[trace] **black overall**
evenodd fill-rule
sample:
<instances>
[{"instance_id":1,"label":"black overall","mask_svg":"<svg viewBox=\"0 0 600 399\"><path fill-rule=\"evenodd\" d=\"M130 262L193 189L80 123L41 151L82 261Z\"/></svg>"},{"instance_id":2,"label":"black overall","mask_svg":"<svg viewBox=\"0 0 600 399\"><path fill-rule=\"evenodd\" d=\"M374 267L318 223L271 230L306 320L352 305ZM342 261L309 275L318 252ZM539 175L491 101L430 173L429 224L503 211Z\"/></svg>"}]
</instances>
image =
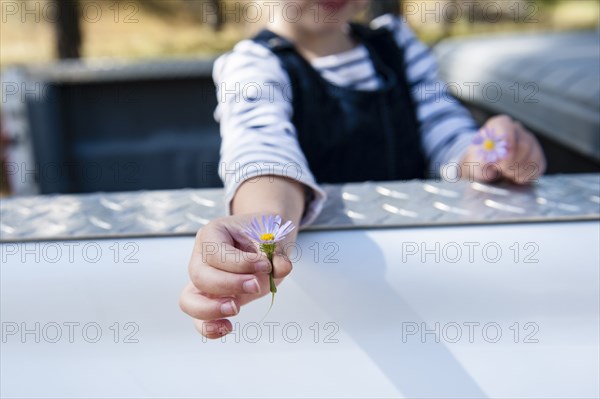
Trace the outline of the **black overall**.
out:
<instances>
[{"instance_id":1,"label":"black overall","mask_svg":"<svg viewBox=\"0 0 600 399\"><path fill-rule=\"evenodd\" d=\"M293 113L292 121L296 129L300 146L307 159L310 168L318 183L356 182L361 181L404 180L424 177L426 167L422 149L416 110L406 77L403 52L397 45L392 33L384 28L374 30L361 25L351 24L351 33L355 40L367 48L381 82L380 89L373 91L364 91L336 86L325 80L294 48L292 43L268 30L261 31L253 40L269 48L279 59L291 82Z\"/></svg>"}]
</instances>

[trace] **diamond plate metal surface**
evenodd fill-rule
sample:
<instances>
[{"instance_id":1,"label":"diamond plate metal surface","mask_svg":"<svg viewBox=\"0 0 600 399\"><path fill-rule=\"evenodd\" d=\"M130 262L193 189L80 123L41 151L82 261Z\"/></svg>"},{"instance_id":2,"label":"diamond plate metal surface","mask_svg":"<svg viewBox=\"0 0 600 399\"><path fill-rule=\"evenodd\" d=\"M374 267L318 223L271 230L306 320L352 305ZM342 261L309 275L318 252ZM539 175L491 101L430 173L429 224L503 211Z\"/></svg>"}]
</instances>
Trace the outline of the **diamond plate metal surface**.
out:
<instances>
[{"instance_id":1,"label":"diamond plate metal surface","mask_svg":"<svg viewBox=\"0 0 600 399\"><path fill-rule=\"evenodd\" d=\"M323 186L329 197L321 215L307 230L455 225L557 221L600 220L600 174L545 176L532 186L519 187L506 183L491 185L465 181L454 182L436 181L370 182ZM226 215L222 189L187 189L183 190L22 197L2 200L0 207L0 238L1 242L154 236L191 235L214 218Z\"/></svg>"}]
</instances>

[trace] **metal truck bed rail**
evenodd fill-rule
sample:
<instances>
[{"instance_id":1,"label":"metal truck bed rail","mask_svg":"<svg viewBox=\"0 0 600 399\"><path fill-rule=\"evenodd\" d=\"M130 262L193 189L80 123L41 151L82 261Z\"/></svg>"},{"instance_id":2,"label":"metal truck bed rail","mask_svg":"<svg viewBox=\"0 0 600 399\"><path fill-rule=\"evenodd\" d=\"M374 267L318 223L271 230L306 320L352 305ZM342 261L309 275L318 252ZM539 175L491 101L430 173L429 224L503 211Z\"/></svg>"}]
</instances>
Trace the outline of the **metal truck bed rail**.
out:
<instances>
[{"instance_id":1,"label":"metal truck bed rail","mask_svg":"<svg viewBox=\"0 0 600 399\"><path fill-rule=\"evenodd\" d=\"M468 224L592 220L600 218L600 174L546 175L534 185L519 187L505 183L494 185L465 181L452 182L444 181L368 182L324 186L329 198L321 215L307 230L315 230L388 227L430 226ZM225 215L222 189L185 189L180 190L23 197L3 200L0 206L0 242L94 238L192 235L212 219Z\"/></svg>"}]
</instances>

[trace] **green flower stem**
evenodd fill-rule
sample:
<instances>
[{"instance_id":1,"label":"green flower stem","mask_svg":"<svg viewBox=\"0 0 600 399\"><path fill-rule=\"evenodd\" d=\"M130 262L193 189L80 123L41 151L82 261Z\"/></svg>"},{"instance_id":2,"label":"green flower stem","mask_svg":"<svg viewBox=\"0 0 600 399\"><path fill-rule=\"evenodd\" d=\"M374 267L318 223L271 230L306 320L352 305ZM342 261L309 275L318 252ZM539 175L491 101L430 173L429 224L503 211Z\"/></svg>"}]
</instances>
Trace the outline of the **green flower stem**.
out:
<instances>
[{"instance_id":1,"label":"green flower stem","mask_svg":"<svg viewBox=\"0 0 600 399\"><path fill-rule=\"evenodd\" d=\"M270 291L272 294L272 299L271 306L273 305L275 293L277 292L277 287L275 283L274 276L274 267L272 257L274 256L271 254L267 254L267 258L268 258L271 265L271 270L269 278L270 284Z\"/></svg>"},{"instance_id":2,"label":"green flower stem","mask_svg":"<svg viewBox=\"0 0 600 399\"><path fill-rule=\"evenodd\" d=\"M261 244L260 247L261 251L265 253L271 265L271 271L269 277L270 287L270 291L272 294L272 300L269 308L267 314L269 313L274 303L275 294L277 291L277 289L274 278L274 271L273 256L276 247L276 243L269 243L265 244Z\"/></svg>"}]
</instances>

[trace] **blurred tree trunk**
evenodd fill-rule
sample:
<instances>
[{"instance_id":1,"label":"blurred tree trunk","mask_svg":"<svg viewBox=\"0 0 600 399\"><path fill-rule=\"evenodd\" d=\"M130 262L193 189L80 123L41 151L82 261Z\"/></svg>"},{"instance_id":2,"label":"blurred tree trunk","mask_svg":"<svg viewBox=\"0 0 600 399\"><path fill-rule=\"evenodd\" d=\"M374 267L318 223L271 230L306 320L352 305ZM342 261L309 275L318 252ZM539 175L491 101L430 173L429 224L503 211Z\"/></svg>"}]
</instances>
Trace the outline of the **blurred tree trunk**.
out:
<instances>
[{"instance_id":1,"label":"blurred tree trunk","mask_svg":"<svg viewBox=\"0 0 600 399\"><path fill-rule=\"evenodd\" d=\"M223 11L223 4L221 0L188 0L183 2L191 14L200 22L208 24L215 32L221 30L225 22ZM163 2L166 0L157 0ZM224 0L228 2L232 0Z\"/></svg>"},{"instance_id":2,"label":"blurred tree trunk","mask_svg":"<svg viewBox=\"0 0 600 399\"><path fill-rule=\"evenodd\" d=\"M401 9L401 0L372 0L369 13L371 18L372 19L387 13L391 13L395 15L400 15Z\"/></svg>"},{"instance_id":3,"label":"blurred tree trunk","mask_svg":"<svg viewBox=\"0 0 600 399\"><path fill-rule=\"evenodd\" d=\"M219 0L209 0L210 3L212 8L215 12L215 16L214 14L209 22L211 26L214 31L219 31L223 28L224 20L221 5L221 1Z\"/></svg>"},{"instance_id":4,"label":"blurred tree trunk","mask_svg":"<svg viewBox=\"0 0 600 399\"><path fill-rule=\"evenodd\" d=\"M75 59L80 58L80 52L82 36L81 35L79 7L78 0L53 0L57 14L55 20L57 54L60 59Z\"/></svg>"}]
</instances>

